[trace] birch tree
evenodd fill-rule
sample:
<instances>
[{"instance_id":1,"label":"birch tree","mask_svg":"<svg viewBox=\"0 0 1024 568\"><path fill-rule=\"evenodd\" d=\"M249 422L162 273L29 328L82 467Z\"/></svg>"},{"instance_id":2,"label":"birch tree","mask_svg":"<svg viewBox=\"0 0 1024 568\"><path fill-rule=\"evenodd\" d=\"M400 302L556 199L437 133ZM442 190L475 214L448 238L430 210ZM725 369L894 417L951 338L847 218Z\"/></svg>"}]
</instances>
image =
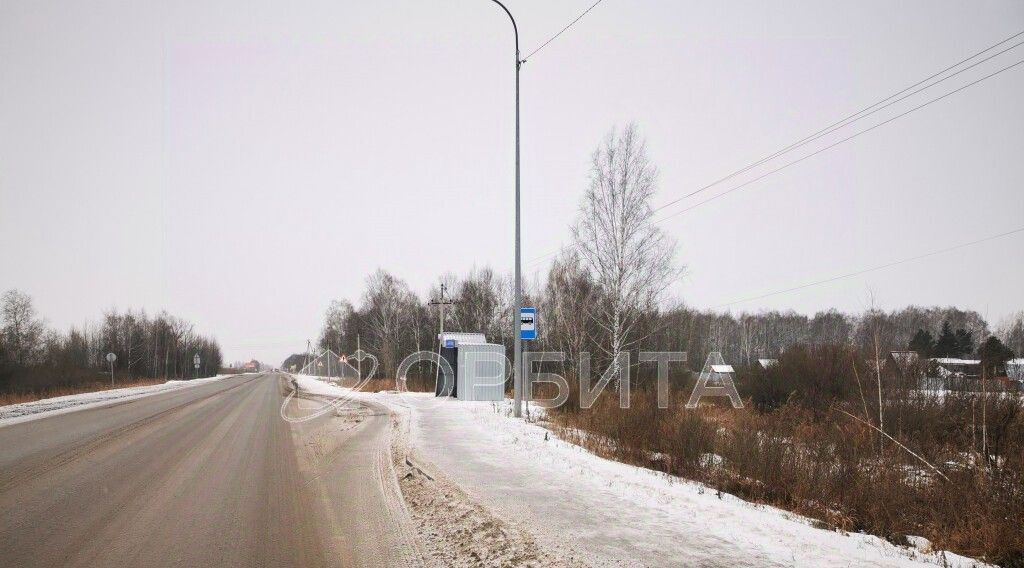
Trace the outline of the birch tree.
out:
<instances>
[{"instance_id":1,"label":"birch tree","mask_svg":"<svg viewBox=\"0 0 1024 568\"><path fill-rule=\"evenodd\" d=\"M30 296L17 290L10 290L5 293L0 301L0 321L2 325L3 340L13 362L21 366L31 363L38 348L45 329L42 321L38 318Z\"/></svg>"},{"instance_id":2,"label":"birch tree","mask_svg":"<svg viewBox=\"0 0 1024 568\"><path fill-rule=\"evenodd\" d=\"M382 369L386 376L393 375L397 366L397 361L403 338L409 335L410 311L409 307L419 302L406 283L386 271L379 269L367 279L362 310L365 314L367 326L370 333L371 345L379 350Z\"/></svg>"},{"instance_id":3,"label":"birch tree","mask_svg":"<svg viewBox=\"0 0 1024 568\"><path fill-rule=\"evenodd\" d=\"M593 306L592 316L603 336L597 345L618 372L617 353L628 349L639 339L635 333L638 322L644 313L655 310L666 288L681 272L674 265L675 241L651 223L653 215L650 202L656 190L657 171L648 159L645 146L634 125L629 125L619 134L613 129L592 156L590 183L581 203L578 219L572 229L573 241L583 263L601 293L602 300Z\"/></svg>"},{"instance_id":4,"label":"birch tree","mask_svg":"<svg viewBox=\"0 0 1024 568\"><path fill-rule=\"evenodd\" d=\"M545 324L541 327L543 339L555 350L559 350L567 353L566 365L574 369L579 361L580 354L585 351L591 335L587 308L596 300L592 282L587 272L582 268L578 254L569 249L558 256L550 268L543 297L543 312L545 316Z\"/></svg>"},{"instance_id":5,"label":"birch tree","mask_svg":"<svg viewBox=\"0 0 1024 568\"><path fill-rule=\"evenodd\" d=\"M1006 346L1012 350L1020 357L1024 357L1024 311L1013 314L1009 317L1000 325L998 334Z\"/></svg>"},{"instance_id":6,"label":"birch tree","mask_svg":"<svg viewBox=\"0 0 1024 568\"><path fill-rule=\"evenodd\" d=\"M490 340L498 340L502 335L501 325L506 321L510 306L506 302L502 292L507 283L489 267L474 269L463 279L459 282L454 296L455 304L451 306L451 313L454 321L460 330L470 332L483 332Z\"/></svg>"}]
</instances>

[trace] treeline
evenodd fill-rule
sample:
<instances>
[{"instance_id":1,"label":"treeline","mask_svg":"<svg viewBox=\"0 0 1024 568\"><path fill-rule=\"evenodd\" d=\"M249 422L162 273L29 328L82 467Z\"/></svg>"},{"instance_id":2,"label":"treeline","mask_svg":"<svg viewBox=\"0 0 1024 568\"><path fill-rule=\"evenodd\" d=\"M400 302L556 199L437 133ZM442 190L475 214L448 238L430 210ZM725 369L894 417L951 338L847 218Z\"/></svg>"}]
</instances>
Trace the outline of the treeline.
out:
<instances>
[{"instance_id":1,"label":"treeline","mask_svg":"<svg viewBox=\"0 0 1024 568\"><path fill-rule=\"evenodd\" d=\"M753 366L758 358L776 358L793 346L847 346L869 359L895 350L922 349L922 337L955 337L958 342L951 346L927 347L923 355L974 356L983 340L994 334L989 324L978 312L950 307L909 307L893 311L873 309L855 315L828 309L810 316L793 312L723 313L670 304L644 311L626 345L637 362L637 351L687 351L690 369L699 370L710 352L719 351L730 365ZM425 296L418 296L404 280L382 269L367 278L365 292L356 304L348 300L334 300L326 313L318 344L339 353L353 353L359 336L362 348L381 358L382 376L391 377L402 357L414 351L436 349L441 307L429 303L440 298L441 284L448 290L444 327L447 331L483 332L491 342L505 344L511 356L513 313L510 277L499 275L490 268L481 268L460 277L450 274L441 277ZM566 352L570 370L584 351L600 359L607 350L602 325L591 314L594 305L602 302L600 291L573 256L567 254L553 264L543 285L526 291L524 304L539 307L539 340L527 343L526 350ZM1004 322L994 333L1015 353L1024 354L1024 311ZM924 340L925 346L935 346L935 340Z\"/></svg>"},{"instance_id":2,"label":"treeline","mask_svg":"<svg viewBox=\"0 0 1024 568\"><path fill-rule=\"evenodd\" d=\"M943 338L939 351L964 355L972 354L993 334L987 321L978 312L949 308L912 306L892 313L874 308L855 315L829 310L809 316L792 312L727 313L695 309L668 298L666 290L685 270L675 261L676 242L653 222L652 200L657 186L657 170L647 157L645 144L633 124L619 131L613 129L593 152L589 184L582 197L578 215L570 227L573 242L558 255L538 284L524 290L524 305L538 307L539 339L527 344L527 350L565 352L570 375L583 352L590 353L599 369L612 364L616 353L641 351L687 351L691 368L699 369L710 351L718 351L733 365L749 366L759 358L777 358L790 347L827 345L851 347L877 360L892 350L907 350L915 336L927 343L929 337ZM513 335L513 283L511 278L484 267L461 277L443 274L423 298L399 277L380 269L367 279L365 292L360 299L335 301L327 312L320 337L320 346L347 353L355 350L357 337L381 359L383 376L392 378L400 357L417 350L435 348L441 307L429 302L452 299L444 313L445 330L484 333L490 341L511 347ZM1000 329L1002 340L1013 352L1024 353L1024 313L1020 313ZM632 375L641 378L651 365L644 365ZM955 334L951 347L946 332ZM451 295L442 299L442 290Z\"/></svg>"},{"instance_id":3,"label":"treeline","mask_svg":"<svg viewBox=\"0 0 1024 568\"><path fill-rule=\"evenodd\" d=\"M674 261L675 242L656 227L651 204L657 175L633 126L619 133L612 131L593 154L590 182L582 198L579 215L571 227L572 242L524 294L524 305L538 307L538 340L526 343L529 351L563 351L568 357L562 372L569 380L569 400L549 416L567 439L609 457L701 481L721 491L790 509L821 520L822 526L872 533L906 545L908 535L923 535L939 547L1014 566L1024 566L1024 526L1012 511L1024 511L1024 398L990 391L993 373L982 373L980 389L922 390L915 376L881 363L890 351L911 350L926 356L979 358L987 365L1024 352L1024 311L994 328L977 312L949 307L909 307L893 311L870 309L854 314L829 309L809 316L792 312L725 313L689 307L667 296L666 290L682 271ZM394 378L399 358L412 351L436 348L441 305L445 305L444 329L480 333L511 350L515 322L511 278L484 267L461 277L445 274L421 297L400 278L381 269L369 277L361 298L333 302L326 315L319 342L339 353L353 353L357 339L382 362L381 377ZM650 388L655 365L636 365L640 351L687 351L690 370L700 369L710 351L722 352L726 362L737 367L736 386L747 406L734 410L719 399L691 410L685 407L694 377L674 366L668 408L659 407L657 389ZM615 352L629 351L634 365L630 408L621 408L614 388L605 389L592 408L580 406L577 366L582 352L591 353L594 370L607 369ZM434 368L421 364L426 376L409 375L411 391L433 384ZM758 358L778 359L764 369L755 364Z\"/></svg>"},{"instance_id":4,"label":"treeline","mask_svg":"<svg viewBox=\"0 0 1024 568\"><path fill-rule=\"evenodd\" d=\"M34 308L31 297L17 290L9 290L0 299L0 392L27 392L110 379L110 366L106 359L108 353L115 353L114 375L116 380L125 381L143 378L185 379L215 375L223 363L220 348L215 339L198 334L191 323L163 312L151 317L143 311L107 311L99 323L70 329L65 332L47 327ZM193 358L198 353L202 361L198 372L194 369Z\"/></svg>"},{"instance_id":5,"label":"treeline","mask_svg":"<svg viewBox=\"0 0 1024 568\"><path fill-rule=\"evenodd\" d=\"M910 306L899 310L889 311L870 309L858 314L851 314L830 310L808 316L791 312L769 312L732 314L683 309L670 311L662 325L668 329L675 329L676 343L687 345L691 361L700 366L709 351L721 351L728 362L735 365L750 366L759 358L777 358L790 347L827 345L850 346L870 357L875 357L876 351L884 357L889 351L914 350L925 356L974 357L985 340L996 335L1019 354L1024 347L1024 313L1018 313L993 331L987 322L978 312L950 307L928 307ZM914 340L923 336L944 338L938 349L924 348Z\"/></svg>"}]
</instances>

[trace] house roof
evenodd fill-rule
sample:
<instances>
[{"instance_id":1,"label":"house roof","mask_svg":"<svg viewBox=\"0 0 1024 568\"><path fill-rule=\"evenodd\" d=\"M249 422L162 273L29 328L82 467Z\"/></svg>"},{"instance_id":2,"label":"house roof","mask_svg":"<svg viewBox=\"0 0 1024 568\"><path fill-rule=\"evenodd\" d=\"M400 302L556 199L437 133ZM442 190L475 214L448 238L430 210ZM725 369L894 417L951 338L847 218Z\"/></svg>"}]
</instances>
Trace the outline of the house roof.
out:
<instances>
[{"instance_id":1,"label":"house roof","mask_svg":"<svg viewBox=\"0 0 1024 568\"><path fill-rule=\"evenodd\" d=\"M920 357L918 353L914 351L891 351L889 355L896 365L898 370L902 373L907 371L907 369L919 363L920 361Z\"/></svg>"},{"instance_id":2,"label":"house roof","mask_svg":"<svg viewBox=\"0 0 1024 568\"><path fill-rule=\"evenodd\" d=\"M773 366L778 364L778 359L772 359L760 358L756 360L760 366L765 369Z\"/></svg>"},{"instance_id":3,"label":"house roof","mask_svg":"<svg viewBox=\"0 0 1024 568\"><path fill-rule=\"evenodd\" d=\"M734 368L730 365L714 365L714 363L711 367L712 371L716 373L734 373Z\"/></svg>"},{"instance_id":4,"label":"house roof","mask_svg":"<svg viewBox=\"0 0 1024 568\"><path fill-rule=\"evenodd\" d=\"M969 359L949 358L933 358L929 360L940 365L980 365L982 361L978 360Z\"/></svg>"},{"instance_id":5,"label":"house roof","mask_svg":"<svg viewBox=\"0 0 1024 568\"><path fill-rule=\"evenodd\" d=\"M456 344L469 345L477 345L488 344L483 333L451 332L445 332L437 336L443 344L449 340L454 340Z\"/></svg>"}]
</instances>

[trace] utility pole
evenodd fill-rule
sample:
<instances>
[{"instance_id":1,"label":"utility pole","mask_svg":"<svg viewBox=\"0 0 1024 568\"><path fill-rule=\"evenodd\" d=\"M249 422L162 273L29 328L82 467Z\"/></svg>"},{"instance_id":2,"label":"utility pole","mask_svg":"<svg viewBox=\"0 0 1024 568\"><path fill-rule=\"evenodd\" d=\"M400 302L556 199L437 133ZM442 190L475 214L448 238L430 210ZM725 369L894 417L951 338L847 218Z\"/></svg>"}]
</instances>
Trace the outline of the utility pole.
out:
<instances>
[{"instance_id":1,"label":"utility pole","mask_svg":"<svg viewBox=\"0 0 1024 568\"><path fill-rule=\"evenodd\" d=\"M432 300L427 305L435 305L439 306L440 314L439 318L440 320L440 333L443 334L444 326L444 310L445 306L454 304L453 300L446 298L447 286L446 284L442 283L440 287L440 298Z\"/></svg>"},{"instance_id":2,"label":"utility pole","mask_svg":"<svg viewBox=\"0 0 1024 568\"><path fill-rule=\"evenodd\" d=\"M444 282L440 287L440 295L439 299L429 301L429 305L437 305L439 308L439 324L438 347L438 354L439 360L443 344L444 322L444 316L445 306L455 304L453 300L446 298L447 286ZM435 380L435 389L438 379L439 381L440 364L436 365Z\"/></svg>"},{"instance_id":3,"label":"utility pole","mask_svg":"<svg viewBox=\"0 0 1024 568\"><path fill-rule=\"evenodd\" d=\"M513 357L514 417L522 417L522 371L521 367L522 343L520 331L521 321L522 296L521 285L520 192L520 109L519 95L520 89L520 70L523 62L520 57L518 30L515 20L508 8L498 0L491 0L502 8L511 20L513 26L515 38L515 177L515 236L514 309L513 317L514 349Z\"/></svg>"}]
</instances>

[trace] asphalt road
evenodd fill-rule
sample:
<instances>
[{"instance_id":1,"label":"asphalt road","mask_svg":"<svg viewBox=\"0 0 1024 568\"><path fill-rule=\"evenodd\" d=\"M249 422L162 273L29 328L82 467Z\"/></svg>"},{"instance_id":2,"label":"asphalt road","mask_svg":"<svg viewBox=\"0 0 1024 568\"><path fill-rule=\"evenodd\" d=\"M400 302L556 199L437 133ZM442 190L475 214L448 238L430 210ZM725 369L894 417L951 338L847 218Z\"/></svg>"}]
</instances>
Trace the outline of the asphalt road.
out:
<instances>
[{"instance_id":1,"label":"asphalt road","mask_svg":"<svg viewBox=\"0 0 1024 568\"><path fill-rule=\"evenodd\" d=\"M389 417L381 409L358 406L295 425L281 417L281 407L291 383L284 375L264 374L241 376L113 404L0 427L0 564L7 566L395 566L419 564L409 521L390 466L388 437ZM285 414L300 416L318 404L294 398Z\"/></svg>"}]
</instances>

